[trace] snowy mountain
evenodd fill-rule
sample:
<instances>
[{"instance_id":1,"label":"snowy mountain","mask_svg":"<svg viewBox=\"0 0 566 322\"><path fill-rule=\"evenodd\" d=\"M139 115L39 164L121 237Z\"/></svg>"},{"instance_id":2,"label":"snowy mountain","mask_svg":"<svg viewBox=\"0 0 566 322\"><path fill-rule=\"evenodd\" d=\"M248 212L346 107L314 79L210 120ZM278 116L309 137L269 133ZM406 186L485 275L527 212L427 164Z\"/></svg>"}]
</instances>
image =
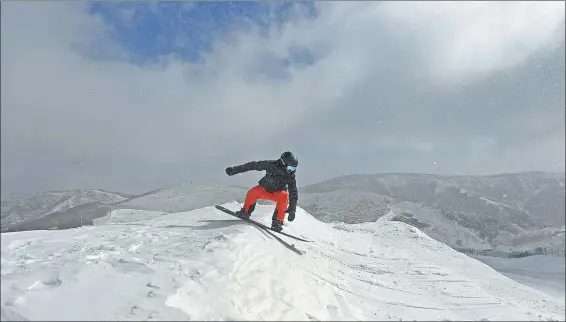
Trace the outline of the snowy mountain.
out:
<instances>
[{"instance_id":1,"label":"snowy mountain","mask_svg":"<svg viewBox=\"0 0 566 322\"><path fill-rule=\"evenodd\" d=\"M321 221L329 223L334 222L356 223L373 222L382 217L411 224L436 239L460 250L489 250L506 253L538 250L564 255L564 176L550 173L528 172L490 176L448 176L421 174L398 174L350 175L299 188L299 205ZM93 190L89 191L75 190L11 197L2 196L2 231L10 231L76 227L98 221L102 223L111 211L123 208L153 211L157 213L169 213L194 210L207 206L232 201L243 202L248 188L231 186L182 184L153 191L138 196L126 196ZM266 201L259 204L272 204Z\"/></svg>"},{"instance_id":2,"label":"snowy mountain","mask_svg":"<svg viewBox=\"0 0 566 322\"><path fill-rule=\"evenodd\" d=\"M101 206L126 200L132 196L96 189L92 190L72 189L74 190L52 191L25 194L21 193L1 194L1 231L40 229L47 229L58 226L67 227L71 227L80 226L81 219L88 221L89 217L88 215L81 218L81 214L89 210L103 208L98 212L105 214L109 208Z\"/></svg>"},{"instance_id":3,"label":"snowy mountain","mask_svg":"<svg viewBox=\"0 0 566 322\"><path fill-rule=\"evenodd\" d=\"M421 229L431 236L454 247L508 251L532 249L536 247L547 247L552 250L564 252L564 225L565 201L564 174L557 174L537 172L526 172L486 176L447 176L423 174L397 174L349 175L300 188L301 198L299 204L317 218L325 222L342 221L348 223L372 222L385 215L389 215L392 219L409 223ZM354 198L357 202L343 202Z\"/></svg>"},{"instance_id":4,"label":"snowy mountain","mask_svg":"<svg viewBox=\"0 0 566 322\"><path fill-rule=\"evenodd\" d=\"M302 209L298 209L296 220L285 224L285 232L310 238L312 243L300 242L254 226L209 206L188 212L170 213L129 209L115 210L99 225L64 230L3 233L1 237L1 320L211 320L443 320L565 320L564 299L513 281L479 261L458 252L405 223L384 220L350 225L322 223ZM254 214L256 220L269 223L273 206L259 206ZM238 209L237 203L225 203L226 208Z\"/></svg>"},{"instance_id":5,"label":"snowy mountain","mask_svg":"<svg viewBox=\"0 0 566 322\"><path fill-rule=\"evenodd\" d=\"M169 212L175 212L188 211L212 205L224 203L230 201L236 200L243 203L248 189L233 186L180 184L175 186L164 188L150 194L132 199L120 205L126 208Z\"/></svg>"}]
</instances>

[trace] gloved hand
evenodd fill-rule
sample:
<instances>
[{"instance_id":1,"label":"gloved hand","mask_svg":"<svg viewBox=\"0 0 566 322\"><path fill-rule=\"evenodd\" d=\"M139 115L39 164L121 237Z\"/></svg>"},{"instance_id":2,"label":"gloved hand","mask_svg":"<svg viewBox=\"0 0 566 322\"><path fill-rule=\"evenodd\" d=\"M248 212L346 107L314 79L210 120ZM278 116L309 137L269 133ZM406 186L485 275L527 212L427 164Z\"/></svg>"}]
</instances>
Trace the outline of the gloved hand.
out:
<instances>
[{"instance_id":1,"label":"gloved hand","mask_svg":"<svg viewBox=\"0 0 566 322\"><path fill-rule=\"evenodd\" d=\"M235 174L235 171L233 167L229 167L225 170L227 174L227 175L231 176Z\"/></svg>"},{"instance_id":2,"label":"gloved hand","mask_svg":"<svg viewBox=\"0 0 566 322\"><path fill-rule=\"evenodd\" d=\"M293 210L289 210L289 208L286 212L290 215L288 215L288 219L291 223L295 218L295 211Z\"/></svg>"}]
</instances>

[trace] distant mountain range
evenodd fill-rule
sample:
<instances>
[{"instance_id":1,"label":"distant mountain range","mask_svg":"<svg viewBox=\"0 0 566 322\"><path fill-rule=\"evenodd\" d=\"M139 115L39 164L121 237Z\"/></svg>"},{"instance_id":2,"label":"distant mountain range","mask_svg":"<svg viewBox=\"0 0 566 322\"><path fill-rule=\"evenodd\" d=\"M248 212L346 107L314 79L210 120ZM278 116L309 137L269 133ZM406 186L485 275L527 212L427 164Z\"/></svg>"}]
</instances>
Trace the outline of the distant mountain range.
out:
<instances>
[{"instance_id":1,"label":"distant mountain range","mask_svg":"<svg viewBox=\"0 0 566 322\"><path fill-rule=\"evenodd\" d=\"M51 191L35 193L13 193L1 195L1 232L34 230L63 229L78 227L84 225L93 225L92 219L104 216L110 211L118 207L120 203L128 201L137 196L97 189L88 190L82 189L70 189L72 190ZM139 196L154 193L152 191Z\"/></svg>"},{"instance_id":2,"label":"distant mountain range","mask_svg":"<svg viewBox=\"0 0 566 322\"><path fill-rule=\"evenodd\" d=\"M540 172L524 172L485 176L451 176L406 173L344 176L300 188L299 205L321 221L328 222L360 223L381 220L398 220L414 225L431 236L455 248L490 249L505 252L543 247L564 254L565 197L564 174ZM141 195L129 195L101 190L72 190L25 194L2 194L1 219L2 232L41 229L60 229L91 225L109 215L114 209L142 209L170 213L190 210L235 200L243 203L247 188L228 186L209 186L180 185L152 191Z\"/></svg>"},{"instance_id":3,"label":"distant mountain range","mask_svg":"<svg viewBox=\"0 0 566 322\"><path fill-rule=\"evenodd\" d=\"M398 220L413 224L431 236L453 246L464 248L485 249L496 249L505 251L545 247L564 251L565 198L564 174L537 172L523 172L485 176L447 176L427 174L406 174L347 175L301 188L301 206L322 221L342 221L348 223L357 223L376 220L385 215L394 220Z\"/></svg>"}]
</instances>

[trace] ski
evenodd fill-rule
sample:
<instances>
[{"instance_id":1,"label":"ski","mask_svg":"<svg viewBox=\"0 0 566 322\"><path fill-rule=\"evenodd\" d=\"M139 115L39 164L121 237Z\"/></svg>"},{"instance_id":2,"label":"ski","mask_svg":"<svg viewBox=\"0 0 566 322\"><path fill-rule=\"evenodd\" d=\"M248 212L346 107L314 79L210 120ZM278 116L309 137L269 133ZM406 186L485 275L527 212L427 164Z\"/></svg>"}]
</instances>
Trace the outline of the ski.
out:
<instances>
[{"instance_id":1,"label":"ski","mask_svg":"<svg viewBox=\"0 0 566 322\"><path fill-rule=\"evenodd\" d=\"M284 232L281 232L274 230L270 227L263 224L252 219L244 219L238 216L237 216L235 212L224 207L219 205L214 206L220 210L224 212L242 220L248 221L260 227L286 236L294 239L306 242L312 242L314 241L304 239L302 238L291 235Z\"/></svg>"}]
</instances>

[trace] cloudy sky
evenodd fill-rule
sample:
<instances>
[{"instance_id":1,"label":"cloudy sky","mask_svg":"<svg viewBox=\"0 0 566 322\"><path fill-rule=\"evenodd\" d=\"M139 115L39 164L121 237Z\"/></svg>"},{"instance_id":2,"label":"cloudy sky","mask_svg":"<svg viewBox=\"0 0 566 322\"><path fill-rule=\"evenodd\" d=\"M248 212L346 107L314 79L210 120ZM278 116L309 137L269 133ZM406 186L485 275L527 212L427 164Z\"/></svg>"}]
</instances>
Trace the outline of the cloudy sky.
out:
<instances>
[{"instance_id":1,"label":"cloudy sky","mask_svg":"<svg viewBox=\"0 0 566 322\"><path fill-rule=\"evenodd\" d=\"M565 172L565 91L564 2L316 2L300 3L142 2L32 2L3 2L1 13L1 174L2 192L76 188L102 188L134 193L183 182L254 185L261 173L227 177L223 168L252 160L277 158L284 150L294 151L300 159L299 186L349 173L414 172L449 174L480 174L534 170Z\"/></svg>"}]
</instances>

